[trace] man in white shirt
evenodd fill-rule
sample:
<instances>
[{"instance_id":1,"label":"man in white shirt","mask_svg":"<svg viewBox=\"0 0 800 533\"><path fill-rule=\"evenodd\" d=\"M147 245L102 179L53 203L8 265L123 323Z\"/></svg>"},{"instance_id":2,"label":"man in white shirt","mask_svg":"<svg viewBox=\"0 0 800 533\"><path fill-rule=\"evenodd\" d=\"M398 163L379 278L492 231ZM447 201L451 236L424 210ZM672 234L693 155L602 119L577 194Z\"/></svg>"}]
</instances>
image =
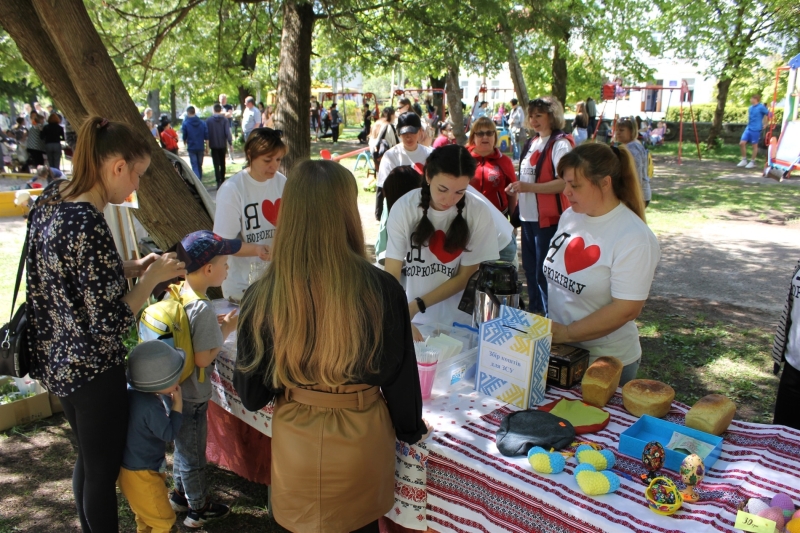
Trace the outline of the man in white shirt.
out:
<instances>
[{"instance_id":1,"label":"man in white shirt","mask_svg":"<svg viewBox=\"0 0 800 533\"><path fill-rule=\"evenodd\" d=\"M520 154L520 133L525 121L525 114L521 106L518 105L518 101L516 98L512 98L510 102L513 107L509 116L509 126L513 155L513 160L519 160Z\"/></svg>"},{"instance_id":2,"label":"man in white shirt","mask_svg":"<svg viewBox=\"0 0 800 533\"><path fill-rule=\"evenodd\" d=\"M245 109L242 115L242 128L245 142L246 142L250 134L259 121L257 118L260 114L254 103L254 99L252 96L248 96L245 100Z\"/></svg>"},{"instance_id":3,"label":"man in white shirt","mask_svg":"<svg viewBox=\"0 0 800 533\"><path fill-rule=\"evenodd\" d=\"M397 125L397 132L402 142L386 151L381 161L377 179L377 188L382 191L383 184L391 171L398 166L411 166L416 168L421 172L427 158L433 149L419 143L422 126L420 117L411 111L399 115ZM382 201L379 213L376 205L376 217L382 213Z\"/></svg>"}]
</instances>

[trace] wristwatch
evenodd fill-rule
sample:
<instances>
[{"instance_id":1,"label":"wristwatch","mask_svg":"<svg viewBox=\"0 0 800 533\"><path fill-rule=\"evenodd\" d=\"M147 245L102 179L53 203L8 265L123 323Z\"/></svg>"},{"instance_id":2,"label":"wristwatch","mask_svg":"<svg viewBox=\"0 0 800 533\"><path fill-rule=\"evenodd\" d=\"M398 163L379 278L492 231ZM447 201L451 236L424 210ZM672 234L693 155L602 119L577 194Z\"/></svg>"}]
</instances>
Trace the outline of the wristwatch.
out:
<instances>
[{"instance_id":1,"label":"wristwatch","mask_svg":"<svg viewBox=\"0 0 800 533\"><path fill-rule=\"evenodd\" d=\"M426 310L426 306L424 302L421 297L416 297L415 300L418 306L419 312L424 314Z\"/></svg>"}]
</instances>

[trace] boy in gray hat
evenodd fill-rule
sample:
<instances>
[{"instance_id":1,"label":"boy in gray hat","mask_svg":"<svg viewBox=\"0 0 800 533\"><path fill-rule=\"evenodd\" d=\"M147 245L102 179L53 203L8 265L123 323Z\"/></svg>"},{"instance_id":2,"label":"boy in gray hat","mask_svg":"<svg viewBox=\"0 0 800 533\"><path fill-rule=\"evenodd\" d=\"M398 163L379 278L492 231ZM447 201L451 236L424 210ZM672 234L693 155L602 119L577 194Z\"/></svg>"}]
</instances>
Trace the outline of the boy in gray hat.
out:
<instances>
[{"instance_id":1,"label":"boy in gray hat","mask_svg":"<svg viewBox=\"0 0 800 533\"><path fill-rule=\"evenodd\" d=\"M185 360L183 350L177 350L160 340L152 340L140 344L133 349L128 357L128 375L129 418L127 440L118 481L123 495L127 498L134 513L138 531L150 531L154 533L168 533L176 522L176 516L169 502L166 484L166 462L165 457L166 443L174 440L182 424L182 397L179 382Z\"/></svg>"}]
</instances>

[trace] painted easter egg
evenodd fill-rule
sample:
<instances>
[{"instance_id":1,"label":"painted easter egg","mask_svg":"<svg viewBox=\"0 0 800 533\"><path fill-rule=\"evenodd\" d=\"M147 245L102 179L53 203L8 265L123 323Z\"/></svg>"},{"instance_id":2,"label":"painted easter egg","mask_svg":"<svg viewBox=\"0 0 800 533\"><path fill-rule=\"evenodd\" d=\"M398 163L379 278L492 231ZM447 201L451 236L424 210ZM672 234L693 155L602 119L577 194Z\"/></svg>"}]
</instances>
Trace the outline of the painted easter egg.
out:
<instances>
[{"instance_id":1,"label":"painted easter egg","mask_svg":"<svg viewBox=\"0 0 800 533\"><path fill-rule=\"evenodd\" d=\"M699 484L705 476L705 468L702 458L695 454L690 454L682 462L680 468L680 473L683 483L693 486Z\"/></svg>"},{"instance_id":2,"label":"painted easter egg","mask_svg":"<svg viewBox=\"0 0 800 533\"><path fill-rule=\"evenodd\" d=\"M652 472L660 470L663 466L666 458L666 454L663 446L658 441L652 441L645 445L642 455L642 461L646 469Z\"/></svg>"}]
</instances>

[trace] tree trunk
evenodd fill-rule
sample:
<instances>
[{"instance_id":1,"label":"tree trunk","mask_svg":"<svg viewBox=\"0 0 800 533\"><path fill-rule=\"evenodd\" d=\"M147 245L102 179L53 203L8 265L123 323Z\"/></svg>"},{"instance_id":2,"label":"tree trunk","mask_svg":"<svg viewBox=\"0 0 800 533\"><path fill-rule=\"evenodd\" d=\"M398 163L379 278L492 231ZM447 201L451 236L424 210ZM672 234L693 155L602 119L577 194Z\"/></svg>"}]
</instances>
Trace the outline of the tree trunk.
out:
<instances>
[{"instance_id":1,"label":"tree trunk","mask_svg":"<svg viewBox=\"0 0 800 533\"><path fill-rule=\"evenodd\" d=\"M60 0L56 3L49 0L0 0L0 21L19 48L24 58L34 69L57 103L77 129L89 115L98 115L128 124L145 136L149 133L89 17L82 0ZM152 155L152 161L147 173L141 179L139 192L140 208L134 213L160 248L166 249L192 231L212 228L211 218L194 199L161 150L155 149Z\"/></svg>"},{"instance_id":2,"label":"tree trunk","mask_svg":"<svg viewBox=\"0 0 800 533\"><path fill-rule=\"evenodd\" d=\"M161 112L160 107L160 91L157 89L148 92L147 101L147 107L150 107L153 113L153 118L157 121L160 116ZM174 117L173 122L174 124Z\"/></svg>"},{"instance_id":3,"label":"tree trunk","mask_svg":"<svg viewBox=\"0 0 800 533\"><path fill-rule=\"evenodd\" d=\"M299 161L310 158L310 124L309 109L311 93L311 72L310 65L312 46L313 25L315 21L312 3L287 0L284 5L278 76L277 99L275 118L276 128L282 130L286 138L289 150L282 162L282 168L289 170Z\"/></svg>"},{"instance_id":4,"label":"tree trunk","mask_svg":"<svg viewBox=\"0 0 800 533\"><path fill-rule=\"evenodd\" d=\"M719 135L722 129L723 117L729 91L732 81L730 77L718 80L717 87L717 105L715 110L711 128L706 142L707 147L713 147L716 139Z\"/></svg>"},{"instance_id":5,"label":"tree trunk","mask_svg":"<svg viewBox=\"0 0 800 533\"><path fill-rule=\"evenodd\" d=\"M522 69L516 52L516 48L513 36L510 31L504 28L504 30L501 34L504 44L508 50L508 59L510 74L516 95L520 106L527 111L529 97Z\"/></svg>"},{"instance_id":6,"label":"tree trunk","mask_svg":"<svg viewBox=\"0 0 800 533\"><path fill-rule=\"evenodd\" d=\"M555 41L552 65L552 95L556 97L563 105L565 105L567 94L567 60L569 33L564 35L563 40L559 40Z\"/></svg>"},{"instance_id":7,"label":"tree trunk","mask_svg":"<svg viewBox=\"0 0 800 533\"><path fill-rule=\"evenodd\" d=\"M251 73L255 72L258 54L257 51L248 52L246 48L242 53L242 57L240 59L240 66L243 72ZM253 96L252 91L252 87L241 84L238 86L239 102L242 110L245 110L245 98L248 96Z\"/></svg>"},{"instance_id":8,"label":"tree trunk","mask_svg":"<svg viewBox=\"0 0 800 533\"><path fill-rule=\"evenodd\" d=\"M450 119L453 125L453 132L457 141L461 145L466 145L467 139L464 127L464 120L459 78L459 66L457 62L453 61L447 61L447 67L446 88L448 108L450 113Z\"/></svg>"},{"instance_id":9,"label":"tree trunk","mask_svg":"<svg viewBox=\"0 0 800 533\"><path fill-rule=\"evenodd\" d=\"M440 122L444 121L444 94L437 92L433 92L432 99L432 103L436 111ZM435 78L434 76L430 76L429 80L431 89L444 89L446 85L446 77L442 78Z\"/></svg>"},{"instance_id":10,"label":"tree trunk","mask_svg":"<svg viewBox=\"0 0 800 533\"><path fill-rule=\"evenodd\" d=\"M35 71L52 96L57 108L61 109L76 128L86 119L88 113L65 69L59 58L54 44L41 25L37 14L31 2L24 0L0 0L0 23L16 44L23 58Z\"/></svg>"},{"instance_id":11,"label":"tree trunk","mask_svg":"<svg viewBox=\"0 0 800 533\"><path fill-rule=\"evenodd\" d=\"M176 93L174 84L170 84L170 114L171 120L174 124L177 120L176 94Z\"/></svg>"},{"instance_id":12,"label":"tree trunk","mask_svg":"<svg viewBox=\"0 0 800 533\"><path fill-rule=\"evenodd\" d=\"M513 35L509 27L504 26L501 33L503 41L508 50L508 59L510 74L518 102L526 118L528 114L528 107L529 97L522 69L516 52L516 48ZM522 148L527 141L528 137L527 127L522 127L519 133L519 144Z\"/></svg>"}]
</instances>

